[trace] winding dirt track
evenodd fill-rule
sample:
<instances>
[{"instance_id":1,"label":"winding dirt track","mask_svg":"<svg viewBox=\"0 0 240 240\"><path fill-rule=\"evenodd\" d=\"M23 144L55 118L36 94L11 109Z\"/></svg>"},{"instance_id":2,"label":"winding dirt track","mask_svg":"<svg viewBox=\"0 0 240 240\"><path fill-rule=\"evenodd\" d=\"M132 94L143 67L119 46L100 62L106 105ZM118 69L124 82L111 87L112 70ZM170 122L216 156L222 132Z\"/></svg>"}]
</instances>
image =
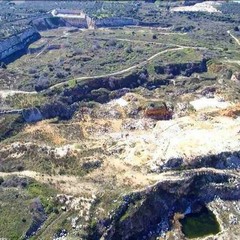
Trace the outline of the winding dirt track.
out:
<instances>
[{"instance_id":1,"label":"winding dirt track","mask_svg":"<svg viewBox=\"0 0 240 240\"><path fill-rule=\"evenodd\" d=\"M0 172L0 177L5 177L15 175L32 178L40 182L45 183L50 183L58 189L65 193L70 194L76 195L83 192L87 193L96 194L100 188L94 183L90 181L87 181L75 176L60 175L56 175L52 176L38 172L34 171L26 170L27 171L15 172ZM233 177L240 178L240 173L232 170L226 170L211 168L202 167L202 168L186 170L182 172L187 175L196 174L212 173L219 174L227 174ZM160 182L169 181L178 181L186 177L179 175L179 171L170 170L156 175L152 175L155 183L150 186L153 186ZM145 188L141 189L144 190Z\"/></svg>"},{"instance_id":2,"label":"winding dirt track","mask_svg":"<svg viewBox=\"0 0 240 240\"><path fill-rule=\"evenodd\" d=\"M171 44L172 46L176 46L176 48L167 49L159 52L153 55L146 60L142 61L142 62L122 70L107 74L92 76L87 76L74 78L74 80L80 81L83 80L88 80L100 78L115 76L123 74L131 71L140 67L142 67L146 65L151 61L157 57L164 54L168 52L171 52L180 51L184 49L205 49L207 48L198 47L194 47L177 45ZM34 94L38 92L34 91L28 92L25 91L11 90L1 90L0 93L0 97L1 95L5 97L9 95L12 95L16 93L30 94ZM49 87L48 89L55 89L53 88L59 87L65 84L72 79L68 79L68 80L56 84ZM141 40L136 40L120 39L123 41L129 41L138 42L142 42ZM164 45L161 43L156 43L154 44L160 45ZM155 42L148 42L142 41L146 43L153 43Z\"/></svg>"},{"instance_id":3,"label":"winding dirt track","mask_svg":"<svg viewBox=\"0 0 240 240\"><path fill-rule=\"evenodd\" d=\"M227 33L228 33L236 42L240 47L240 43L239 39L237 39L228 29Z\"/></svg>"},{"instance_id":4,"label":"winding dirt track","mask_svg":"<svg viewBox=\"0 0 240 240\"><path fill-rule=\"evenodd\" d=\"M168 52L171 52L180 51L184 49L205 49L207 48L197 47L192 47L176 45L174 46L178 46L177 48L167 49L159 52L153 55L146 60L138 64L132 66L128 68L118 71L108 74L94 76L84 77L78 77L73 79L78 81L81 80L87 80L99 78L109 77L123 74L131 71L140 67L142 67L146 65L151 61L160 55L162 55ZM66 80L66 81L53 85L48 89L53 89L60 86L64 85L65 83L69 81L70 80Z\"/></svg>"},{"instance_id":5,"label":"winding dirt track","mask_svg":"<svg viewBox=\"0 0 240 240\"><path fill-rule=\"evenodd\" d=\"M107 74L93 76L89 76L81 77L74 78L74 80L87 80L106 77L109 77L123 74L128 72L139 67L141 67L147 64L152 60L161 55L165 53L175 51L179 51L185 49L207 49L202 47L197 47L183 46L175 44L166 44L170 46L175 46L176 48L171 49L167 49L159 52L150 57L146 60L138 64L132 66L128 68L122 70ZM0 92L0 96L6 96L11 95L15 93L20 93L31 94L36 93L35 91L29 92L18 91L12 90L3 90L1 91ZM139 40L135 40L119 38L115 38L117 39L115 40L132 42L145 43L150 43L158 45L163 45L163 43L151 42ZM64 85L66 83L72 79L70 79L63 82L50 86L49 89L53 89L60 86ZM227 32L236 42L240 47L240 41L228 30Z\"/></svg>"},{"instance_id":6,"label":"winding dirt track","mask_svg":"<svg viewBox=\"0 0 240 240\"><path fill-rule=\"evenodd\" d=\"M8 96L11 96L15 94L37 94L37 93L36 91L32 91L28 92L29 91L14 90L0 90L0 97L5 98Z\"/></svg>"},{"instance_id":7,"label":"winding dirt track","mask_svg":"<svg viewBox=\"0 0 240 240\"><path fill-rule=\"evenodd\" d=\"M156 54L155 54L146 60L138 64L132 66L128 68L118 71L108 74L99 75L86 77L78 77L73 80L87 80L106 77L109 77L123 74L139 67L141 67L145 65L150 61L160 55L171 51L176 51L184 49L186 47L178 47L180 48L169 49L159 52ZM58 87L64 84L70 80L66 80L68 81L61 82L51 86L50 89L55 89L53 88Z\"/></svg>"},{"instance_id":8,"label":"winding dirt track","mask_svg":"<svg viewBox=\"0 0 240 240\"><path fill-rule=\"evenodd\" d=\"M97 191L96 188L96 183L93 184L93 183L85 181L84 182L79 178L75 176L59 175L52 175L44 174L42 173L29 170L25 170L27 171L17 172L10 172L8 173L4 172L0 172L0 176L3 177L14 175L33 178L34 179L42 183L46 183L49 184L49 183L58 189L68 194L78 194L79 192L83 192L94 193Z\"/></svg>"}]
</instances>

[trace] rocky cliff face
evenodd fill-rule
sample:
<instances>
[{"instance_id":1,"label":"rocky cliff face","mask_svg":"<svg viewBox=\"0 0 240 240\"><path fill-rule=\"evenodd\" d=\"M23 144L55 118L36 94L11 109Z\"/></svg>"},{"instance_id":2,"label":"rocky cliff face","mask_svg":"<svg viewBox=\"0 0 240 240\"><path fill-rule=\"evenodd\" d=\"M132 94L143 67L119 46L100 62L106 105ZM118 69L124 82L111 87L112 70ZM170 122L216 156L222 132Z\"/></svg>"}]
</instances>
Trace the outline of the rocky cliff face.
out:
<instances>
[{"instance_id":1,"label":"rocky cliff face","mask_svg":"<svg viewBox=\"0 0 240 240\"><path fill-rule=\"evenodd\" d=\"M151 187L148 187L145 191L134 193L124 198L123 203L120 207L110 218L111 223L107 229L100 224L98 226L99 230L106 229L101 235L103 240L112 239L153 239L152 237L162 235L160 234L167 231L173 226L171 221L175 213L185 213L187 209L191 209L192 212L196 211L199 206L204 206L217 197L226 200L234 200L239 199L240 194L238 181L236 180L234 176L223 173L225 172L218 173L213 170L205 170L203 171L187 173L184 179L180 180L180 179L172 181L169 177L169 181L162 181ZM230 183L230 178L232 182Z\"/></svg>"},{"instance_id":2,"label":"rocky cliff face","mask_svg":"<svg viewBox=\"0 0 240 240\"><path fill-rule=\"evenodd\" d=\"M67 26L67 24L65 20L61 18L57 17L44 17L46 18L41 18L35 19L29 23L33 26L39 31L44 31L49 29L53 29L55 28Z\"/></svg>"},{"instance_id":3,"label":"rocky cliff face","mask_svg":"<svg viewBox=\"0 0 240 240\"><path fill-rule=\"evenodd\" d=\"M154 66L156 74L165 74L167 77L158 81L150 81L148 72L145 70L140 71L131 73L125 76L119 77L113 77L97 78L85 81L81 81L81 83L77 83L75 87L71 88L65 88L62 94L64 98L68 97L68 103L71 103L84 100L93 100L99 102L106 102L110 99L114 99L116 92L124 88L128 88L130 89L135 88L141 86L147 87L163 85L168 85L170 81L168 79L180 75L189 76L194 73L199 73L207 71L206 60L203 59L202 61L190 63L173 64L159 65L158 64ZM98 92L95 91L98 90Z\"/></svg>"},{"instance_id":4,"label":"rocky cliff face","mask_svg":"<svg viewBox=\"0 0 240 240\"><path fill-rule=\"evenodd\" d=\"M137 20L129 18L120 18L114 17L116 18L107 18L99 19L95 20L95 26L98 27L121 27L131 25L136 25L138 24Z\"/></svg>"},{"instance_id":5,"label":"rocky cliff face","mask_svg":"<svg viewBox=\"0 0 240 240\"><path fill-rule=\"evenodd\" d=\"M65 89L62 94L64 98L68 98L67 102L71 104L78 101L87 100L94 100L100 102L107 102L109 99L114 98L114 95L119 93L119 90L126 88L134 88L140 86L147 81L140 76L143 71L139 72L135 72L123 77L112 77L100 78L84 81L82 81L73 88Z\"/></svg>"},{"instance_id":6,"label":"rocky cliff face","mask_svg":"<svg viewBox=\"0 0 240 240\"><path fill-rule=\"evenodd\" d=\"M0 61L6 63L12 62L13 61L17 58L25 53L29 45L40 38L41 37L40 35L34 27L31 27L16 35L14 35L6 39L0 41Z\"/></svg>"},{"instance_id":7,"label":"rocky cliff face","mask_svg":"<svg viewBox=\"0 0 240 240\"><path fill-rule=\"evenodd\" d=\"M181 75L185 76L189 76L193 73L199 73L206 72L207 70L206 61L204 58L203 60L199 62L185 63L172 64L162 65L158 65L154 66L155 72L158 74L166 74L176 76L181 74Z\"/></svg>"}]
</instances>

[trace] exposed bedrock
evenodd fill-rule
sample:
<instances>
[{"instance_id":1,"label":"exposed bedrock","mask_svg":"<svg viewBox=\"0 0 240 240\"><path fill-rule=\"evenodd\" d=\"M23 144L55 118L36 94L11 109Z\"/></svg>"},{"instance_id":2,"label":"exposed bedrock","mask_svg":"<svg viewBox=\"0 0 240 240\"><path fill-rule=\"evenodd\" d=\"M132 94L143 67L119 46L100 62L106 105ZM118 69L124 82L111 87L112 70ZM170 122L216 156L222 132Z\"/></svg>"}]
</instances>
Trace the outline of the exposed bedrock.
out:
<instances>
[{"instance_id":1,"label":"exposed bedrock","mask_svg":"<svg viewBox=\"0 0 240 240\"><path fill-rule=\"evenodd\" d=\"M45 17L43 18L39 18L35 19L30 22L30 25L34 26L38 31L43 31L51 29L54 29L59 27L63 27L67 26L67 24L65 20L61 18L57 17Z\"/></svg>"},{"instance_id":2,"label":"exposed bedrock","mask_svg":"<svg viewBox=\"0 0 240 240\"><path fill-rule=\"evenodd\" d=\"M165 85L169 85L171 76L183 75L188 76L194 73L199 73L207 71L206 62L205 58L201 61L192 63L172 64L168 64L164 66L155 66L155 70L157 74L165 74L169 76L164 79L150 81L148 77L148 72L145 70L140 71L131 73L126 76L118 77L112 77L100 78L84 81L83 81L72 88L65 89L62 94L64 97L68 97L68 100L70 103L83 100L84 99L94 100L100 102L106 102L114 96L114 91L125 88L135 88L140 86L151 87L152 85L156 86ZM96 90L100 90L98 95ZM109 95L111 91L111 96ZM100 94L101 96L99 99Z\"/></svg>"},{"instance_id":3,"label":"exposed bedrock","mask_svg":"<svg viewBox=\"0 0 240 240\"><path fill-rule=\"evenodd\" d=\"M206 72L207 70L206 61L204 58L202 61L198 62L180 63L168 64L164 65L160 65L154 66L155 72L158 74L166 74L176 76L178 75L189 76L194 73L199 73Z\"/></svg>"},{"instance_id":4,"label":"exposed bedrock","mask_svg":"<svg viewBox=\"0 0 240 240\"><path fill-rule=\"evenodd\" d=\"M26 53L29 45L40 38L41 37L40 35L34 27L31 27L16 35L13 35L7 38L0 41L0 62L5 62L3 63L7 64L15 60L20 57Z\"/></svg>"},{"instance_id":5,"label":"exposed bedrock","mask_svg":"<svg viewBox=\"0 0 240 240\"><path fill-rule=\"evenodd\" d=\"M171 175L169 176L169 180L161 181L141 192L135 192L124 198L123 203L110 217L109 219L99 222L95 228L102 240L118 239L131 240L143 239L143 235L147 239L151 239L151 237L159 235L162 231L168 231L172 226L172 220L175 213L184 213L187 209L191 209L192 212L196 211L199 205L204 206L218 197L224 200L238 200L240 196L239 178L234 175L229 174L211 169L206 170L202 170L185 172L185 177L171 180Z\"/></svg>"}]
</instances>

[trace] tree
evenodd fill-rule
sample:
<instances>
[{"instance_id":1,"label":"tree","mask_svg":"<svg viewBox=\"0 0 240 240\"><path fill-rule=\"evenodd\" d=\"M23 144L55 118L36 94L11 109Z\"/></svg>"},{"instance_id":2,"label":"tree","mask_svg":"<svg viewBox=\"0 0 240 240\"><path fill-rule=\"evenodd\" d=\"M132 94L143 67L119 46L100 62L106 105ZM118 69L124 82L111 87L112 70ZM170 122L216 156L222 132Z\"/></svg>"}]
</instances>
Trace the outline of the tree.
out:
<instances>
[{"instance_id":1,"label":"tree","mask_svg":"<svg viewBox=\"0 0 240 240\"><path fill-rule=\"evenodd\" d=\"M157 39L157 37L155 33L152 37L153 39Z\"/></svg>"},{"instance_id":2,"label":"tree","mask_svg":"<svg viewBox=\"0 0 240 240\"><path fill-rule=\"evenodd\" d=\"M126 53L130 53L133 52L132 46L128 46L125 50Z\"/></svg>"},{"instance_id":3,"label":"tree","mask_svg":"<svg viewBox=\"0 0 240 240\"><path fill-rule=\"evenodd\" d=\"M237 26L235 26L234 29L234 31L239 31L239 27Z\"/></svg>"},{"instance_id":4,"label":"tree","mask_svg":"<svg viewBox=\"0 0 240 240\"><path fill-rule=\"evenodd\" d=\"M3 177L0 177L0 186L4 181Z\"/></svg>"}]
</instances>

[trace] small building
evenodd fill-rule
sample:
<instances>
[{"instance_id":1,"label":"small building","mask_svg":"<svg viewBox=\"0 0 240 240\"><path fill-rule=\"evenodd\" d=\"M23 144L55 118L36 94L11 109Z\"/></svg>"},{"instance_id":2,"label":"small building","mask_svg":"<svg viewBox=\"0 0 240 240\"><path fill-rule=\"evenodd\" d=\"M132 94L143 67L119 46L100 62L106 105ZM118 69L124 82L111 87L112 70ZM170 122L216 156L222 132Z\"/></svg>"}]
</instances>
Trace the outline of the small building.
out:
<instances>
[{"instance_id":1,"label":"small building","mask_svg":"<svg viewBox=\"0 0 240 240\"><path fill-rule=\"evenodd\" d=\"M94 28L92 21L92 19L88 16L81 10L67 9L55 9L51 11L52 16L54 17L58 17L64 19L65 21L69 26L81 28Z\"/></svg>"}]
</instances>

